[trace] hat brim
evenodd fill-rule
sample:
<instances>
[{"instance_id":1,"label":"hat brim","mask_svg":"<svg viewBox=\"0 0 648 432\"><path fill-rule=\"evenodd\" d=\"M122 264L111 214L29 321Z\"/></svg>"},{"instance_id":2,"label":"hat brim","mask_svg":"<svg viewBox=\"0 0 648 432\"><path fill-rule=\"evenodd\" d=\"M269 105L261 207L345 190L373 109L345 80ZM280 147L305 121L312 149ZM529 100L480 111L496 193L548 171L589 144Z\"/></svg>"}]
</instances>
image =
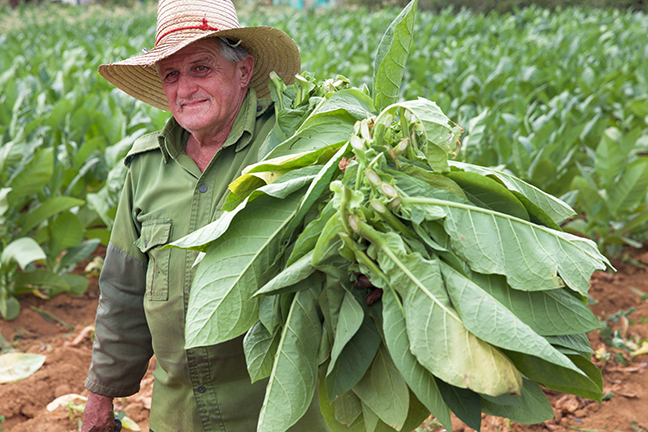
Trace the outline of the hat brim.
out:
<instances>
[{"instance_id":1,"label":"hat brim","mask_svg":"<svg viewBox=\"0 0 648 432\"><path fill-rule=\"evenodd\" d=\"M267 98L270 94L269 87L270 75L273 71L288 84L292 84L301 67L299 50L294 40L281 30L272 27L260 26L258 27L248 27L219 31L205 31L197 29L191 29L167 35L156 47L145 53L119 62L99 66L98 70L102 77L126 93L137 99L162 110L170 111L168 102L155 66L157 62L172 55L183 48L199 40L210 37L224 37L241 41L241 45L255 58L255 67L250 83L259 98Z\"/></svg>"}]
</instances>

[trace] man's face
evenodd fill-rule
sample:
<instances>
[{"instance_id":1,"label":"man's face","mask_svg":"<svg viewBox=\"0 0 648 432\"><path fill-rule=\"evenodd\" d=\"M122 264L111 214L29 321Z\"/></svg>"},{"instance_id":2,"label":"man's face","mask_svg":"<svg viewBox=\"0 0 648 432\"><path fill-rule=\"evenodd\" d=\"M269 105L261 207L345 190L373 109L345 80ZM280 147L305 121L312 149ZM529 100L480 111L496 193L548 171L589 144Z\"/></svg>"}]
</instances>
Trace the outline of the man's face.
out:
<instances>
[{"instance_id":1,"label":"man's face","mask_svg":"<svg viewBox=\"0 0 648 432\"><path fill-rule=\"evenodd\" d=\"M180 125L194 135L208 138L215 135L224 128L231 126L247 93L247 86L253 72L254 62L252 55L236 63L229 62L220 55L218 43L213 40L203 39L186 47L169 57L160 61L158 65L158 70L171 112Z\"/></svg>"}]
</instances>

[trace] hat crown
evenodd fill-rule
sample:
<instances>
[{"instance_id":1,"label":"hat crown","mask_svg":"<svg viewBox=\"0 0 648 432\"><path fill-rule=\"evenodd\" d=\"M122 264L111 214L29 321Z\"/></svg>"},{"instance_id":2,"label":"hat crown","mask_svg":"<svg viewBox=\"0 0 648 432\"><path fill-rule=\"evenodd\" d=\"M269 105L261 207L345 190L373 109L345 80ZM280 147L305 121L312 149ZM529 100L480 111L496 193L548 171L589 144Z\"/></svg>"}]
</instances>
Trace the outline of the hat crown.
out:
<instances>
[{"instance_id":1,"label":"hat crown","mask_svg":"<svg viewBox=\"0 0 648 432\"><path fill-rule=\"evenodd\" d=\"M220 31L240 28L236 10L231 0L160 0L158 6L156 37L156 46L163 39L171 34L176 33L203 31Z\"/></svg>"}]
</instances>

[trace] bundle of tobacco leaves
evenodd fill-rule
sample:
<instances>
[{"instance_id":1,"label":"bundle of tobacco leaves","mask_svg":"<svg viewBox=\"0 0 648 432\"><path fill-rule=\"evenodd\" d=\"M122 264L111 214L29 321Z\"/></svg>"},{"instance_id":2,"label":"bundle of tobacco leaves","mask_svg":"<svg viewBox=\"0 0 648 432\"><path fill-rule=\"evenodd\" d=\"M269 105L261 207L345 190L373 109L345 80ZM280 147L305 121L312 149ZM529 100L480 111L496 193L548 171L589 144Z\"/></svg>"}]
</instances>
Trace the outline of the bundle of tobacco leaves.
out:
<instances>
[{"instance_id":1,"label":"bundle of tobacco leaves","mask_svg":"<svg viewBox=\"0 0 648 432\"><path fill-rule=\"evenodd\" d=\"M189 302L186 331L187 347L211 345L245 334L244 347L251 380L267 379L266 395L257 431L285 431L301 418L317 393L324 416L333 431L412 431L431 413L446 429L451 430L450 411L478 431L482 412L524 423L539 423L554 416L540 386L599 400L603 387L599 370L590 362L591 349L585 334L600 325L585 303L591 274L609 264L591 241L562 232L559 224L574 213L565 203L504 172L451 160L463 131L428 100L396 102L402 71L411 41L416 2L411 3L386 31L376 57L374 90L352 88L344 77L319 82L304 74L288 87L275 77L272 87L278 121L265 143L265 157L232 183L220 219L171 245L203 252Z\"/></svg>"}]
</instances>

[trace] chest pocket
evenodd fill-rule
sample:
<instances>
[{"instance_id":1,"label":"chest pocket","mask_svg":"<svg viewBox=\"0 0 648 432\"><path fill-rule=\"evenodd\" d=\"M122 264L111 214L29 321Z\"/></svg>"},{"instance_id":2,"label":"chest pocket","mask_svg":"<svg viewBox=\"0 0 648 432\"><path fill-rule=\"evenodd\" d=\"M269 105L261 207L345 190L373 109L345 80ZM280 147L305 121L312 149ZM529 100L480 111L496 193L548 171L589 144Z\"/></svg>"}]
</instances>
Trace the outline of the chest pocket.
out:
<instances>
[{"instance_id":1,"label":"chest pocket","mask_svg":"<svg viewBox=\"0 0 648 432\"><path fill-rule=\"evenodd\" d=\"M150 301L164 301L168 300L169 288L169 279L168 274L171 249L160 249L170 241L172 224L170 220L160 219L154 220L144 221L141 228L141 237L134 243L142 252L148 255L148 260L146 289L147 299Z\"/></svg>"}]
</instances>

